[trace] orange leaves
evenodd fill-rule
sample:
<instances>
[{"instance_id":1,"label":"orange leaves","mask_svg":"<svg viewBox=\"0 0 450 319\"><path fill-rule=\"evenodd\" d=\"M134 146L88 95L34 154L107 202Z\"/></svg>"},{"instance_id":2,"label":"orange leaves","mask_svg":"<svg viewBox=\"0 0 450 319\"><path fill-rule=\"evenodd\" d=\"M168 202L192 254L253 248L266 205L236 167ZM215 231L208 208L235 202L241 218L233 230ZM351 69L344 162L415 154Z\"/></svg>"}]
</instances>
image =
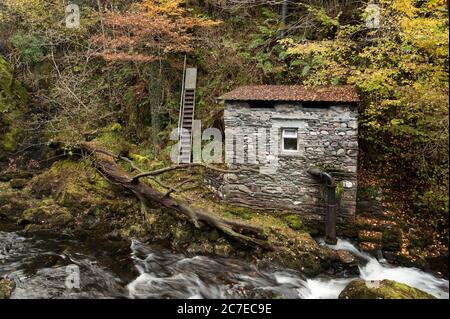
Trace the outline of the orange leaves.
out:
<instances>
[{"instance_id":1,"label":"orange leaves","mask_svg":"<svg viewBox=\"0 0 450 319\"><path fill-rule=\"evenodd\" d=\"M137 6L138 11L121 13L110 12L103 17L106 33L92 38L92 42L103 49L98 55L109 61L125 61L148 62L164 58L170 53L186 53L192 51L195 38L194 33L196 28L208 28L216 26L218 22L193 16L186 16L188 11L181 7L182 0L147 0Z\"/></svg>"},{"instance_id":2,"label":"orange leaves","mask_svg":"<svg viewBox=\"0 0 450 319\"><path fill-rule=\"evenodd\" d=\"M180 7L184 0L146 0L139 6L150 16L162 15L171 16L181 16L186 10Z\"/></svg>"}]
</instances>

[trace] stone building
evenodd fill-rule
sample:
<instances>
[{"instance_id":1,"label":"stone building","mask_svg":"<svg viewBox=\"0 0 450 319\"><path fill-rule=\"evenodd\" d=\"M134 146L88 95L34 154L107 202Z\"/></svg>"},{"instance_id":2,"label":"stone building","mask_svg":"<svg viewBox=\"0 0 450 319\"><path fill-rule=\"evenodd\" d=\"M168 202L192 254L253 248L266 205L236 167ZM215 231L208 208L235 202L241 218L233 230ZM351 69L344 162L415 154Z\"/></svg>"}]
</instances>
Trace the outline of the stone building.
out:
<instances>
[{"instance_id":1,"label":"stone building","mask_svg":"<svg viewBox=\"0 0 450 319\"><path fill-rule=\"evenodd\" d=\"M210 184L219 195L228 201L239 205L267 210L297 212L307 221L324 220L326 192L323 183L309 173L308 168L318 168L331 174L337 182L337 219L340 223L346 218L354 216L356 207L358 140L357 106L359 99L356 90L350 86L315 87L262 85L240 87L220 97L224 104L225 144L225 158L229 169L237 172L209 178ZM249 170L236 171L240 168L248 168Z\"/></svg>"}]
</instances>

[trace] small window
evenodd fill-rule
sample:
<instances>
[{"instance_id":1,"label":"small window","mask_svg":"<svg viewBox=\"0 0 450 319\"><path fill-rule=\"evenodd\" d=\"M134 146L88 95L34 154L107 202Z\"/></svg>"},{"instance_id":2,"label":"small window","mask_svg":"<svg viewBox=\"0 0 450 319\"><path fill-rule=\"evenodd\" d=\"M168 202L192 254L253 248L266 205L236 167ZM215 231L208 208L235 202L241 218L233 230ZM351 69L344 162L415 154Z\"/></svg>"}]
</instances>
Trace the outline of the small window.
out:
<instances>
[{"instance_id":1,"label":"small window","mask_svg":"<svg viewBox=\"0 0 450 319\"><path fill-rule=\"evenodd\" d=\"M283 129L282 132L282 147L283 151L297 151L298 149L298 133L297 129Z\"/></svg>"}]
</instances>

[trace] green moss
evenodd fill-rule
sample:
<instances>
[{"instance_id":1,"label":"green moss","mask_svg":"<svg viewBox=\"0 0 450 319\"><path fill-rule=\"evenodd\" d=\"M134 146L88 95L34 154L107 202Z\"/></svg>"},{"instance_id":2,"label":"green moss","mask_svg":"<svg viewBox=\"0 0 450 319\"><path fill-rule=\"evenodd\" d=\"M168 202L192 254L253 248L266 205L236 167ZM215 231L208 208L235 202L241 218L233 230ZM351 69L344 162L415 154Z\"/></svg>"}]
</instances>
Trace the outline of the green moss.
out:
<instances>
[{"instance_id":1,"label":"green moss","mask_svg":"<svg viewBox=\"0 0 450 319\"><path fill-rule=\"evenodd\" d=\"M21 106L25 105L28 99L28 95L27 92L23 86L22 87L18 81L13 83L13 79L12 75L11 70L7 61L0 56L0 113L4 112L9 107L16 105Z\"/></svg>"},{"instance_id":2,"label":"green moss","mask_svg":"<svg viewBox=\"0 0 450 319\"><path fill-rule=\"evenodd\" d=\"M289 226L290 227L293 229L298 230L306 230L306 228L299 216L295 215L289 215L284 217L285 220Z\"/></svg>"},{"instance_id":3,"label":"green moss","mask_svg":"<svg viewBox=\"0 0 450 319\"><path fill-rule=\"evenodd\" d=\"M98 145L118 154L123 152L128 153L128 151L130 147L130 145L120 133L119 131L109 131L104 133L95 139L94 142Z\"/></svg>"},{"instance_id":4,"label":"green moss","mask_svg":"<svg viewBox=\"0 0 450 319\"><path fill-rule=\"evenodd\" d=\"M53 173L60 173L65 170L73 171L74 170L80 170L88 167L85 163L77 161L67 160L62 160L64 161L59 161L54 163L51 168L50 171Z\"/></svg>"},{"instance_id":5,"label":"green moss","mask_svg":"<svg viewBox=\"0 0 450 319\"><path fill-rule=\"evenodd\" d=\"M112 132L121 132L123 129L122 125L118 123L115 123L111 125L110 130Z\"/></svg>"},{"instance_id":6,"label":"green moss","mask_svg":"<svg viewBox=\"0 0 450 319\"><path fill-rule=\"evenodd\" d=\"M24 114L23 109L25 108L28 98L27 92L18 82L14 82L9 65L4 59L0 57L0 151L3 150L7 152L13 152L17 149L18 141L21 136L23 131L18 127L14 125L20 117Z\"/></svg>"},{"instance_id":7,"label":"green moss","mask_svg":"<svg viewBox=\"0 0 450 319\"><path fill-rule=\"evenodd\" d=\"M54 204L52 205L47 205L35 208L31 208L24 211L21 217L22 219L21 223L28 223L34 225L38 225L40 229L52 229L64 226L73 220L73 217L67 209Z\"/></svg>"},{"instance_id":8,"label":"green moss","mask_svg":"<svg viewBox=\"0 0 450 319\"><path fill-rule=\"evenodd\" d=\"M339 296L340 299L436 299L433 296L416 288L411 287L405 284L399 283L394 281L388 280L369 282L362 280L354 280L343 290Z\"/></svg>"},{"instance_id":9,"label":"green moss","mask_svg":"<svg viewBox=\"0 0 450 319\"><path fill-rule=\"evenodd\" d=\"M336 191L335 189L336 195L336 200L339 201L341 200L344 189L343 186L342 181L337 183L336 184Z\"/></svg>"},{"instance_id":10,"label":"green moss","mask_svg":"<svg viewBox=\"0 0 450 319\"><path fill-rule=\"evenodd\" d=\"M231 210L227 210L224 212L224 216L227 217L238 217L245 220L251 220L253 216L254 213L249 209L240 207L236 207Z\"/></svg>"},{"instance_id":11,"label":"green moss","mask_svg":"<svg viewBox=\"0 0 450 319\"><path fill-rule=\"evenodd\" d=\"M60 180L64 187L59 187L59 191L55 194L57 199L58 204L70 208L83 208L92 207L92 205L98 205L103 206L104 195L109 194L111 190L110 184L94 170L89 162L75 162L70 160L66 160L54 164L51 169L53 176L50 178ZM79 173L83 171L83 175Z\"/></svg>"},{"instance_id":12,"label":"green moss","mask_svg":"<svg viewBox=\"0 0 450 319\"><path fill-rule=\"evenodd\" d=\"M4 150L8 152L12 152L16 151L18 144L18 139L19 139L22 132L19 128L15 127L5 134L2 140L1 144Z\"/></svg>"},{"instance_id":13,"label":"green moss","mask_svg":"<svg viewBox=\"0 0 450 319\"><path fill-rule=\"evenodd\" d=\"M27 189L32 193L34 197L44 200L47 198L53 198L58 204L71 209L82 209L93 206L95 203L102 206L106 195L107 199L112 197L112 187L105 179L96 172L88 161L83 161L77 162L70 159L54 163L50 169L43 173L34 177L27 185Z\"/></svg>"},{"instance_id":14,"label":"green moss","mask_svg":"<svg viewBox=\"0 0 450 319\"><path fill-rule=\"evenodd\" d=\"M139 164L143 164L148 162L150 160L146 157L138 154L130 153L129 156L131 159L139 163Z\"/></svg>"},{"instance_id":15,"label":"green moss","mask_svg":"<svg viewBox=\"0 0 450 319\"><path fill-rule=\"evenodd\" d=\"M2 143L2 145L4 150L8 152L12 152L16 150L17 144L16 139L15 141L14 134L10 132L8 134L7 132L3 138Z\"/></svg>"}]
</instances>

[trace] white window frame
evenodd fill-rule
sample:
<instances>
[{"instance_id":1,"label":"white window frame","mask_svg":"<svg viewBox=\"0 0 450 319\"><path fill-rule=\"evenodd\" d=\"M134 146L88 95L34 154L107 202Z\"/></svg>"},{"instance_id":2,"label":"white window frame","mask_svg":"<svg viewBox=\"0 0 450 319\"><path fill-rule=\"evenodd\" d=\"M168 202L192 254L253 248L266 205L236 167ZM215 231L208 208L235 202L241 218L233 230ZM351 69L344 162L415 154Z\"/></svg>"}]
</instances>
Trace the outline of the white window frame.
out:
<instances>
[{"instance_id":1,"label":"white window frame","mask_svg":"<svg viewBox=\"0 0 450 319\"><path fill-rule=\"evenodd\" d=\"M281 142L282 148L282 152L293 153L297 153L299 150L299 141L298 128L282 128L281 134L282 144ZM291 139L295 138L297 141L296 149L295 150L285 149L284 140L286 138L291 138ZM292 135L288 135L287 132L288 131L295 131L295 137Z\"/></svg>"}]
</instances>

